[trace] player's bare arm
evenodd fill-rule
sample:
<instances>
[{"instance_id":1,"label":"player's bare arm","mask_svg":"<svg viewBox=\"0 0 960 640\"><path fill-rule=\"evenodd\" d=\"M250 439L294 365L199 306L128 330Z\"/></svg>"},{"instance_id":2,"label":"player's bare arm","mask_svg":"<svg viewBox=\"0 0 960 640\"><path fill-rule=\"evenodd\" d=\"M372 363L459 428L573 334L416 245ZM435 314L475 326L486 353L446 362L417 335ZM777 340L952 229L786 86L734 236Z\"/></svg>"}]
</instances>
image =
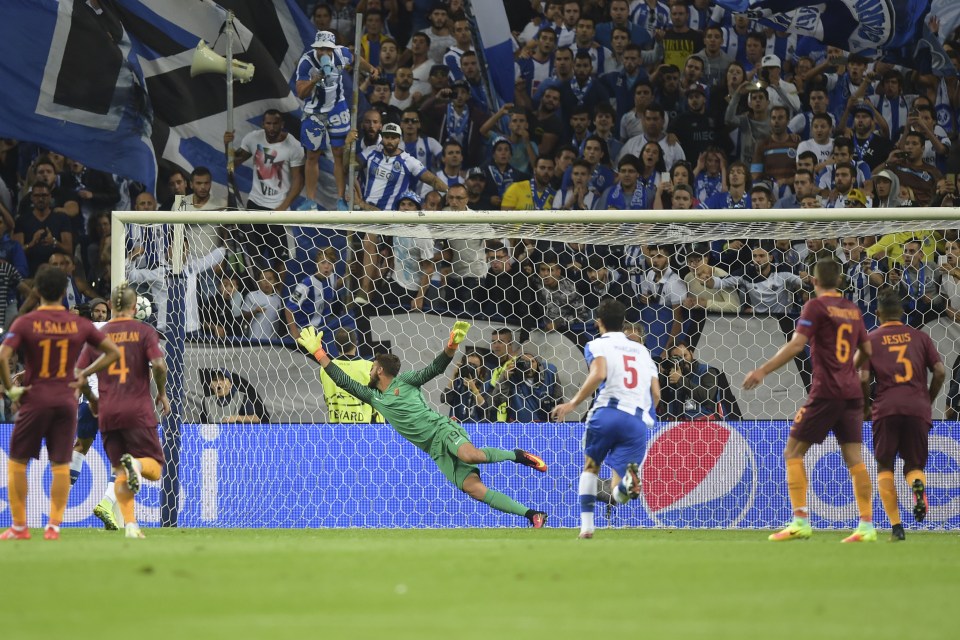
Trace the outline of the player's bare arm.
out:
<instances>
[{"instance_id":1,"label":"player's bare arm","mask_svg":"<svg viewBox=\"0 0 960 640\"><path fill-rule=\"evenodd\" d=\"M75 381L69 384L72 389L82 390L87 384L87 380L89 376L106 369L119 360L120 356L120 352L115 343L110 338L105 338L96 348L102 353L97 359L84 369L78 372Z\"/></svg>"},{"instance_id":2,"label":"player's bare arm","mask_svg":"<svg viewBox=\"0 0 960 640\"><path fill-rule=\"evenodd\" d=\"M765 363L758 368L747 374L742 385L744 389L749 390L756 388L761 384L765 376L775 371L789 362L802 352L808 341L806 336L798 332L794 332L791 340L781 347L775 355Z\"/></svg>"},{"instance_id":3,"label":"player's bare arm","mask_svg":"<svg viewBox=\"0 0 960 640\"><path fill-rule=\"evenodd\" d=\"M606 378L607 373L606 361L605 357L597 356L591 363L589 371L587 376L580 388L573 398L568 402L557 405L551 412L551 417L557 421L563 421L566 415L575 410L577 406L585 400L593 395Z\"/></svg>"},{"instance_id":4,"label":"player's bare arm","mask_svg":"<svg viewBox=\"0 0 960 640\"><path fill-rule=\"evenodd\" d=\"M13 349L6 345L0 346L0 383L2 383L6 394L10 399L14 403L18 402L23 393L29 390L30 387L22 387L12 381L9 362L10 358L13 354Z\"/></svg>"},{"instance_id":5,"label":"player's bare arm","mask_svg":"<svg viewBox=\"0 0 960 640\"><path fill-rule=\"evenodd\" d=\"M161 358L156 358L150 362L152 374L157 388L157 393L155 399L156 405L162 416L166 416L170 415L171 411L169 400L166 393L166 386L168 371L165 359Z\"/></svg>"},{"instance_id":6,"label":"player's bare arm","mask_svg":"<svg viewBox=\"0 0 960 640\"><path fill-rule=\"evenodd\" d=\"M872 356L872 346L870 342L866 341L859 346L854 358L854 367L857 369L861 369Z\"/></svg>"}]
</instances>

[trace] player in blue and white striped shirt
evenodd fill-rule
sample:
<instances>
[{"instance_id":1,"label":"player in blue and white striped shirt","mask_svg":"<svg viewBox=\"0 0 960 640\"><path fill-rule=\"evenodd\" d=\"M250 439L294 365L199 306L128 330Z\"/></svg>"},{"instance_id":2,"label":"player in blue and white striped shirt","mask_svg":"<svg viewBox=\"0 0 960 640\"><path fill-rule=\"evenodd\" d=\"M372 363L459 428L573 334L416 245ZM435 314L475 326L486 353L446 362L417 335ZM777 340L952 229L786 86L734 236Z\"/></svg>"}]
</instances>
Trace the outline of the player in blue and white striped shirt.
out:
<instances>
[{"instance_id":1,"label":"player in blue and white striped shirt","mask_svg":"<svg viewBox=\"0 0 960 640\"><path fill-rule=\"evenodd\" d=\"M315 200L319 169L319 159L321 152L331 149L334 157L334 173L337 185L338 207L342 210L347 208L345 198L346 173L343 158L345 138L351 127L350 108L343 80L344 71L355 62L353 55L347 48L336 45L335 35L328 31L318 31L311 49L302 55L298 63L296 74L296 90L298 97L305 100L300 140L306 151L305 176L306 196ZM378 70L361 58L359 62L374 78L378 77Z\"/></svg>"},{"instance_id":2,"label":"player in blue and white striped shirt","mask_svg":"<svg viewBox=\"0 0 960 640\"><path fill-rule=\"evenodd\" d=\"M626 311L624 305L613 299L604 299L596 310L596 323L602 336L587 343L584 354L590 370L587 378L572 400L558 406L550 413L555 420L561 420L594 392L599 390L586 419L586 431L584 437L585 465L579 481L579 497L581 509L581 525L580 538L592 538L594 531L594 514L600 466L605 460L612 471L613 497L620 505L640 496L639 466L645 455L648 429L655 425L655 409L661 397L657 368L644 344L629 339L622 331Z\"/></svg>"}]
</instances>

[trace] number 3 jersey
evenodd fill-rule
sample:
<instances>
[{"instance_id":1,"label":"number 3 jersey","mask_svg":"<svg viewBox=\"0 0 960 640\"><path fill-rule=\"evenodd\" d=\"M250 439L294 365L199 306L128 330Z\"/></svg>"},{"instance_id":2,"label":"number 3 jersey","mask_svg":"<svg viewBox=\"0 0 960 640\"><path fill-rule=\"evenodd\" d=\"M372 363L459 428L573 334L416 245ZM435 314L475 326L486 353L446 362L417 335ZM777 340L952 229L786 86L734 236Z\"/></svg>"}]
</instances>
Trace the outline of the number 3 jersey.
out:
<instances>
[{"instance_id":1,"label":"number 3 jersey","mask_svg":"<svg viewBox=\"0 0 960 640\"><path fill-rule=\"evenodd\" d=\"M655 409L651 392L651 381L658 376L658 371L647 348L642 343L631 340L622 332L609 332L589 342L584 349L585 358L589 368L595 358L604 357L606 366L606 379L601 385L587 418L598 408L607 407L614 408L639 417L649 426L653 426Z\"/></svg>"},{"instance_id":2,"label":"number 3 jersey","mask_svg":"<svg viewBox=\"0 0 960 640\"><path fill-rule=\"evenodd\" d=\"M854 399L863 397L859 375L854 366L854 355L859 346L868 340L860 309L853 303L836 293L820 295L806 302L796 325L796 331L807 337L810 348L813 367L813 381L809 396L830 399Z\"/></svg>"},{"instance_id":3,"label":"number 3 jersey","mask_svg":"<svg viewBox=\"0 0 960 640\"><path fill-rule=\"evenodd\" d=\"M932 409L928 391L928 371L933 369L942 360L931 338L924 332L897 322L887 322L870 332L869 337L872 347L872 357L868 364L873 371L876 381L872 416L873 420L893 415L915 416L929 424L932 418Z\"/></svg>"}]
</instances>

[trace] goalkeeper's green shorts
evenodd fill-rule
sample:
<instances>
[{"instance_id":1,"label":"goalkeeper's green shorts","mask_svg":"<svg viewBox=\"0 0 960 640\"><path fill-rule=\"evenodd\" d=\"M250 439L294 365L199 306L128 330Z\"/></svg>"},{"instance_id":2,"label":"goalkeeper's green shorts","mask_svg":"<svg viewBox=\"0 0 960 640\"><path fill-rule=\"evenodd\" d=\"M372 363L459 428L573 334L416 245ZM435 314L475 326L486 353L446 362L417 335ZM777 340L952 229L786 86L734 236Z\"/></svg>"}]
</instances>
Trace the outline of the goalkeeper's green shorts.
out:
<instances>
[{"instance_id":1,"label":"goalkeeper's green shorts","mask_svg":"<svg viewBox=\"0 0 960 640\"><path fill-rule=\"evenodd\" d=\"M448 423L439 428L433 439L430 453L431 457L441 471L457 488L462 490L465 479L472 473L479 475L479 470L476 465L465 463L458 458L456 453L459 447L470 442L470 437L462 426L451 420Z\"/></svg>"}]
</instances>

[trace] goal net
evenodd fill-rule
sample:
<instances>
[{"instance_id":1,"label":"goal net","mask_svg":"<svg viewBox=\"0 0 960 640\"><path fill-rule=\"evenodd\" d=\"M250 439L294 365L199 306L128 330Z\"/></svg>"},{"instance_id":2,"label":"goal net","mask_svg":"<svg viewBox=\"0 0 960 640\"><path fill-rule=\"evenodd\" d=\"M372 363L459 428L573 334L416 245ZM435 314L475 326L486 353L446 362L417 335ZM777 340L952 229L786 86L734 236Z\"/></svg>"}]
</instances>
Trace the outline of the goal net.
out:
<instances>
[{"instance_id":1,"label":"goal net","mask_svg":"<svg viewBox=\"0 0 960 640\"><path fill-rule=\"evenodd\" d=\"M549 409L575 393L587 373L582 347L597 334L591 313L603 297L618 297L629 307L628 332L646 344L660 364L663 399L642 470L644 494L639 504L598 509L598 526L770 528L790 514L781 454L792 417L805 398L810 365L805 355L770 376L756 392L741 389L743 376L775 353L791 333L801 305L813 292L808 276L816 259L832 256L845 266L844 293L861 306L869 329L876 325L874 302L879 287L898 286L908 304L907 320L933 336L954 385L936 401L928 472L931 507L924 528L960 528L960 427L955 420L958 343L957 211L948 209L651 212L295 212L115 213L113 245L114 282L124 278L153 300L154 317L166 339L175 414L160 426L168 459L164 479L143 492L142 523L157 525L236 527L396 527L521 526L524 522L474 502L451 486L430 460L359 403L321 382L319 365L295 347L296 328L311 324L324 332L326 350L363 378L376 352L399 355L404 372L425 367L443 347L454 320L466 319L473 325L453 364L422 388L428 405L463 422L477 445L529 449L545 457L551 469L544 477L517 465L485 465L484 482L549 515L552 526L575 526L585 403L561 425L549 422ZM847 528L855 523L856 507L836 441L832 437L807 455L814 526ZM70 503L78 520L106 477L106 461L93 455ZM898 473L903 506L910 504L908 490Z\"/></svg>"}]
</instances>

